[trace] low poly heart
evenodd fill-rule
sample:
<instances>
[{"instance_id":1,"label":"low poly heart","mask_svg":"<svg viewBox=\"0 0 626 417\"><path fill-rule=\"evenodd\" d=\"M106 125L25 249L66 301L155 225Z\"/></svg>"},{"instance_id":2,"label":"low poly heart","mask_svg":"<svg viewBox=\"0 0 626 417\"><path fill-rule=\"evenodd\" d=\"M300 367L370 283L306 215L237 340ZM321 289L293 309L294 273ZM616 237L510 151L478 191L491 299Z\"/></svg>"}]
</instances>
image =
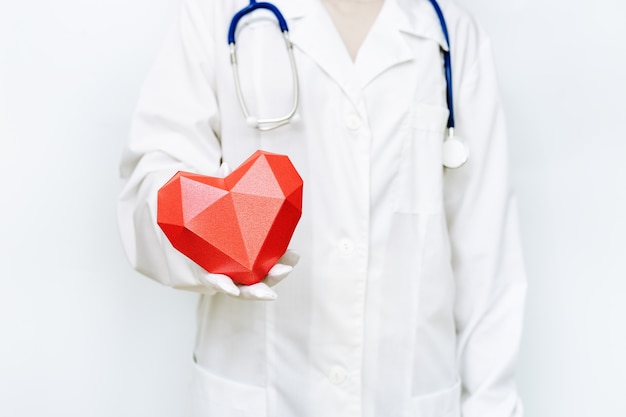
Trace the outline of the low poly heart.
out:
<instances>
[{"instance_id":1,"label":"low poly heart","mask_svg":"<svg viewBox=\"0 0 626 417\"><path fill-rule=\"evenodd\" d=\"M301 216L303 181L287 156L261 151L257 151L224 179L179 171L158 191L157 223L175 248L209 272L228 275L236 283L250 285L261 281L285 252Z\"/></svg>"}]
</instances>

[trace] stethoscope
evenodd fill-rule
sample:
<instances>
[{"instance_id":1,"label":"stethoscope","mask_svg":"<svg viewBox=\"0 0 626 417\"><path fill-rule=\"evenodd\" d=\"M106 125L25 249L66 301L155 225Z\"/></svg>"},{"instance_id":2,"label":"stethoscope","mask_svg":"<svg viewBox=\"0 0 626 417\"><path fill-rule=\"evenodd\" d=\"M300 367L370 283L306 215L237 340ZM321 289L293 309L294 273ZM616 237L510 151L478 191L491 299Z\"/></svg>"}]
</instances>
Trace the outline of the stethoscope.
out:
<instances>
[{"instance_id":1,"label":"stethoscope","mask_svg":"<svg viewBox=\"0 0 626 417\"><path fill-rule=\"evenodd\" d=\"M287 22L277 7L271 3L249 0L249 4L234 15L231 21L228 33L228 40L230 51L230 59L238 100L248 125L262 131L268 131L288 124L296 114L299 101L299 88L298 75L293 52L293 45L290 40ZM240 19L258 9L264 9L270 11L276 18L284 39L292 72L294 98L291 110L285 116L272 118L258 118L250 114L242 92L238 68L236 50L235 33ZM436 12L441 26L444 37L448 45L448 50L442 49L447 90L446 96L449 113L447 124L447 134L443 144L442 153L443 165L448 168L458 168L465 164L469 155L468 149L463 142L454 136L455 122L453 100L452 71L449 36L445 19L442 11L436 0L429 0Z\"/></svg>"}]
</instances>

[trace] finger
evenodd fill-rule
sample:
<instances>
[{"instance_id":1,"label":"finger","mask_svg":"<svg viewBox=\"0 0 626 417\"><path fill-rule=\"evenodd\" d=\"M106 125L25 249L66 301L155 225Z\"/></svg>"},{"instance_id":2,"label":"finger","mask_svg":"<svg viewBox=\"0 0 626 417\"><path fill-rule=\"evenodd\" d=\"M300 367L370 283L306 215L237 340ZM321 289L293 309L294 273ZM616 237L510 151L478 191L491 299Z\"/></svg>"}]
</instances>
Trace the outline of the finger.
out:
<instances>
[{"instance_id":1,"label":"finger","mask_svg":"<svg viewBox=\"0 0 626 417\"><path fill-rule=\"evenodd\" d=\"M277 299L277 294L273 291L263 282L259 282L259 283L248 286L240 286L240 297L246 299L268 301Z\"/></svg>"},{"instance_id":2,"label":"finger","mask_svg":"<svg viewBox=\"0 0 626 417\"><path fill-rule=\"evenodd\" d=\"M232 171L232 170L230 167L227 162L222 162L219 169L219 174L221 177L225 177L229 175Z\"/></svg>"},{"instance_id":3,"label":"finger","mask_svg":"<svg viewBox=\"0 0 626 417\"><path fill-rule=\"evenodd\" d=\"M231 278L225 275L221 274L214 274L208 273L200 276L200 279L204 285L217 291L233 296L240 296L240 289L233 282Z\"/></svg>"},{"instance_id":4,"label":"finger","mask_svg":"<svg viewBox=\"0 0 626 417\"><path fill-rule=\"evenodd\" d=\"M297 264L300 258L300 256L296 251L288 249L285 253L277 262L277 264L282 264L287 265L293 267Z\"/></svg>"},{"instance_id":5,"label":"finger","mask_svg":"<svg viewBox=\"0 0 626 417\"><path fill-rule=\"evenodd\" d=\"M231 278L225 275L217 274L217 285L220 290L225 293L232 296L240 296L240 291L239 287L235 285Z\"/></svg>"},{"instance_id":6,"label":"finger","mask_svg":"<svg viewBox=\"0 0 626 417\"><path fill-rule=\"evenodd\" d=\"M278 263L271 268L263 282L270 287L274 286L281 281L288 275L293 271L293 267L289 265Z\"/></svg>"}]
</instances>

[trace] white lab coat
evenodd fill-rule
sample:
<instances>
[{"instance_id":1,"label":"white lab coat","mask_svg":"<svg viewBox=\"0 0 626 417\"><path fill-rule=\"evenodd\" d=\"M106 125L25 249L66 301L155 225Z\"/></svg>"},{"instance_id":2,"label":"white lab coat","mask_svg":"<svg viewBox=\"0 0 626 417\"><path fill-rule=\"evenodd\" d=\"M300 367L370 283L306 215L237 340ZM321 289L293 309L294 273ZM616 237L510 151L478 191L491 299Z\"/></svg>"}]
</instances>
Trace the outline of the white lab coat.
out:
<instances>
[{"instance_id":1,"label":"white lab coat","mask_svg":"<svg viewBox=\"0 0 626 417\"><path fill-rule=\"evenodd\" d=\"M497 92L489 41L483 32L459 7L447 0L440 1L451 33L457 131L471 151L469 163L457 170L442 170L441 151L447 114L440 48L447 48L436 14L427 0L387 0L353 64L320 0L275 0L289 23L300 79L300 121L265 134L247 126L236 98L228 55L227 34L230 19L248 0L189 0L143 89L121 171L125 183L119 202L120 229L130 261L138 271L168 286L203 292L198 277L199 267L172 248L155 222L157 189L179 169L216 175L221 157L234 168L258 148L288 155L304 179L304 213L290 245L302 257L292 274L275 288L279 300L268 302L247 301L223 295L203 295L199 305L192 415L214 417L510 417L523 415L513 378L522 322L525 286L514 200L508 184L505 126ZM273 19L263 12L243 20L237 38L243 88L252 114L266 116L285 114L291 105L291 76L282 38Z\"/></svg>"}]
</instances>

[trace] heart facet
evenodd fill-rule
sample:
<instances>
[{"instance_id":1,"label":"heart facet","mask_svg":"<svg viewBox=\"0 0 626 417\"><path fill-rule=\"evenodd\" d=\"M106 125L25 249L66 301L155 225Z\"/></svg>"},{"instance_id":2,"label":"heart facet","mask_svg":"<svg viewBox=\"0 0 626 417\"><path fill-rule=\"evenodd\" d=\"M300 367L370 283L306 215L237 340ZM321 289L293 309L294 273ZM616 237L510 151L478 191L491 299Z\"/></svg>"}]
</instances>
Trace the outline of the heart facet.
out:
<instances>
[{"instance_id":1,"label":"heart facet","mask_svg":"<svg viewBox=\"0 0 626 417\"><path fill-rule=\"evenodd\" d=\"M257 151L224 179L185 172L176 173L158 192L157 222L174 247L209 272L227 275L237 283L250 285L261 281L286 250L301 216L303 181L287 156Z\"/></svg>"}]
</instances>

